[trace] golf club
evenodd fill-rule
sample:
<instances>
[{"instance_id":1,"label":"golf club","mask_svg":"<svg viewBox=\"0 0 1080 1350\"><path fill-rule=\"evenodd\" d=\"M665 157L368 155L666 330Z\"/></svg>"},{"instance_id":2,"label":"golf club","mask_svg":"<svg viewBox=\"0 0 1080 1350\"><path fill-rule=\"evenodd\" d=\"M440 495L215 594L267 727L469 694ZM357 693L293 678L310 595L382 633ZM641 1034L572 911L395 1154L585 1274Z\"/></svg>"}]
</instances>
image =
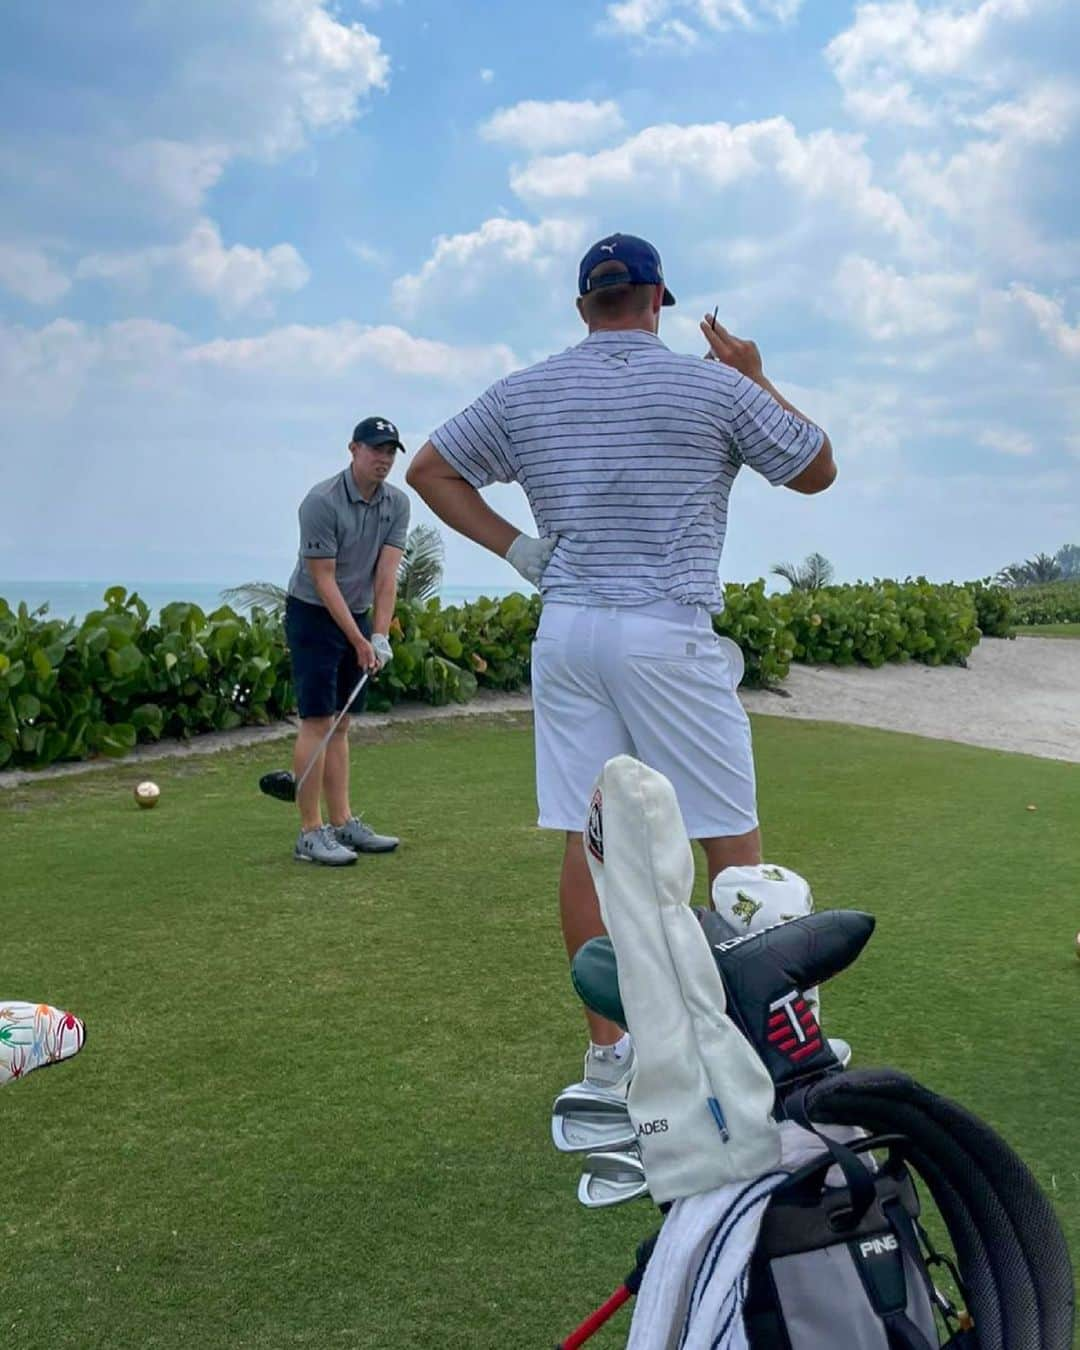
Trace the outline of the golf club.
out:
<instances>
[{"instance_id":1,"label":"golf club","mask_svg":"<svg viewBox=\"0 0 1080 1350\"><path fill-rule=\"evenodd\" d=\"M298 781L296 781L292 772L285 770L273 771L262 776L259 781L259 789L265 794L281 801L294 802L300 789L331 739L342 720L346 716L368 679L370 672L364 671L351 693L345 705L334 719L328 731L319 744Z\"/></svg>"},{"instance_id":2,"label":"golf club","mask_svg":"<svg viewBox=\"0 0 1080 1350\"><path fill-rule=\"evenodd\" d=\"M633 1147L636 1142L636 1134L628 1113L625 1098L602 1089L580 1084L560 1092L553 1105L551 1125L553 1142L560 1152L620 1151Z\"/></svg>"},{"instance_id":3,"label":"golf club","mask_svg":"<svg viewBox=\"0 0 1080 1350\"><path fill-rule=\"evenodd\" d=\"M578 1188L578 1200L584 1206L592 1209L608 1207L649 1195L648 1184L640 1154L636 1150L591 1153L587 1155Z\"/></svg>"}]
</instances>

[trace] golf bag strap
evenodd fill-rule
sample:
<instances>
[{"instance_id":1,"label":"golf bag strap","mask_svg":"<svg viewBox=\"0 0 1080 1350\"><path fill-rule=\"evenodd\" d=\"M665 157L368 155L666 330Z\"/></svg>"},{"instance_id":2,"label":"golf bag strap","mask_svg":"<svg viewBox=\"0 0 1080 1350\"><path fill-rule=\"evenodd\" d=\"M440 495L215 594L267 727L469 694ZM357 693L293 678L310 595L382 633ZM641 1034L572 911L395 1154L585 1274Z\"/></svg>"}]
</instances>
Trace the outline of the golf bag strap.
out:
<instances>
[{"instance_id":1,"label":"golf bag strap","mask_svg":"<svg viewBox=\"0 0 1080 1350\"><path fill-rule=\"evenodd\" d=\"M791 1093L784 1101L784 1108L787 1118L813 1134L821 1141L843 1174L850 1195L851 1207L845 1226L853 1229L857 1227L875 1201L876 1191L872 1174L852 1150L821 1132L810 1119L806 1109L806 1093L808 1089L804 1088Z\"/></svg>"},{"instance_id":2,"label":"golf bag strap","mask_svg":"<svg viewBox=\"0 0 1080 1350\"><path fill-rule=\"evenodd\" d=\"M865 1262L855 1262L868 1299L880 1319L887 1338L889 1350L934 1350L923 1333L908 1316L910 1271L922 1272L924 1287L930 1284L923 1270L921 1256L913 1229L899 1199L883 1201L879 1207L897 1242L895 1260L889 1263L887 1276L878 1268L872 1273Z\"/></svg>"}]
</instances>

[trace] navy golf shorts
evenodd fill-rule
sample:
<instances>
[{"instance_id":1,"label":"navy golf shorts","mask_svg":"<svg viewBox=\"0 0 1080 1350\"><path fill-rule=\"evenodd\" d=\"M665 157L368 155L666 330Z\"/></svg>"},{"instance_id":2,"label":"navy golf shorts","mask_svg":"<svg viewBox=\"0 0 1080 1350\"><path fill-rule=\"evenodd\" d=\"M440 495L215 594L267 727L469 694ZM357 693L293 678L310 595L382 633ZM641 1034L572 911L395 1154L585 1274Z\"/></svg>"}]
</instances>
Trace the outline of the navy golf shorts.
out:
<instances>
[{"instance_id":1,"label":"navy golf shorts","mask_svg":"<svg viewBox=\"0 0 1080 1350\"><path fill-rule=\"evenodd\" d=\"M292 680L300 718L330 717L345 707L361 674L353 648L327 609L288 596L285 612L285 633L291 659ZM354 613L353 617L363 636L370 638L372 629L369 613ZM366 704L369 685L365 685L350 709L352 713L360 713Z\"/></svg>"}]
</instances>

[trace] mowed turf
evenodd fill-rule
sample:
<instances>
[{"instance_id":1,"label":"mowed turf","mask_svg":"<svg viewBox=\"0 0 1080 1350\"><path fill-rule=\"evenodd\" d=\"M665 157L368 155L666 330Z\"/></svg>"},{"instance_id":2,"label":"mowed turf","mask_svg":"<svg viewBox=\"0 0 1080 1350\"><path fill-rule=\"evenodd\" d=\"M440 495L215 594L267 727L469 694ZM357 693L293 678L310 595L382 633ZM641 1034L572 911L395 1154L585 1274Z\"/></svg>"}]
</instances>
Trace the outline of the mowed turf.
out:
<instances>
[{"instance_id":1,"label":"mowed turf","mask_svg":"<svg viewBox=\"0 0 1080 1350\"><path fill-rule=\"evenodd\" d=\"M288 744L39 784L0 796L0 999L49 1000L85 1017L91 1037L77 1060L0 1090L5 1165L0 1204L0 1345L15 1347L377 1347L381 1350L549 1348L606 1296L631 1265L634 1246L657 1222L647 1201L607 1212L584 1212L573 1198L579 1166L549 1143L552 1096L580 1073L584 1028L565 974L554 899L561 840L535 829L529 720L507 718L416 726L353 740L357 798L377 828L402 834L401 851L337 871L293 864L294 809L258 795L257 776L287 762ZM878 930L859 964L825 991L826 1025L854 1043L857 1064L895 1064L985 1116L1020 1150L1056 1203L1075 1252L1080 1251L1080 1100L1075 1063L1080 1029L1080 829L1080 767L864 730L758 717L755 732L766 855L810 877L820 906L861 906L878 916ZM157 810L137 810L130 789L151 774L163 789ZM590 1344L608 1350L625 1343L627 1311Z\"/></svg>"},{"instance_id":2,"label":"mowed turf","mask_svg":"<svg viewBox=\"0 0 1080 1350\"><path fill-rule=\"evenodd\" d=\"M1058 623L1035 625L1028 625L1017 629L1017 637L1032 636L1080 639L1080 623L1072 623L1064 622Z\"/></svg>"}]
</instances>

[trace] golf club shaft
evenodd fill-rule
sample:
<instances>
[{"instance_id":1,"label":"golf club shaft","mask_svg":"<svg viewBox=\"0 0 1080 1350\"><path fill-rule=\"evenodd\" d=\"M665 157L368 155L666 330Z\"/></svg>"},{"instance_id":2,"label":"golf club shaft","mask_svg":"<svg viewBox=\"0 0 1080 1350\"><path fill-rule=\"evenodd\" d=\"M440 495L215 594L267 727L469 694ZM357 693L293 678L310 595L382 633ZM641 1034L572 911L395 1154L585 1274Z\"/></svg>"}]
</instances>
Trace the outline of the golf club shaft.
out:
<instances>
[{"instance_id":1,"label":"golf club shaft","mask_svg":"<svg viewBox=\"0 0 1080 1350\"><path fill-rule=\"evenodd\" d=\"M313 754L296 785L297 796L301 788L316 763L324 752L329 742L343 719L347 714L369 677L369 671L364 671L350 695L345 705L336 716L328 731Z\"/></svg>"},{"instance_id":2,"label":"golf club shaft","mask_svg":"<svg viewBox=\"0 0 1080 1350\"><path fill-rule=\"evenodd\" d=\"M576 1350L613 1316L616 1311L632 1297L632 1291L623 1283L603 1305L592 1314L567 1338L557 1346L555 1350Z\"/></svg>"}]
</instances>

